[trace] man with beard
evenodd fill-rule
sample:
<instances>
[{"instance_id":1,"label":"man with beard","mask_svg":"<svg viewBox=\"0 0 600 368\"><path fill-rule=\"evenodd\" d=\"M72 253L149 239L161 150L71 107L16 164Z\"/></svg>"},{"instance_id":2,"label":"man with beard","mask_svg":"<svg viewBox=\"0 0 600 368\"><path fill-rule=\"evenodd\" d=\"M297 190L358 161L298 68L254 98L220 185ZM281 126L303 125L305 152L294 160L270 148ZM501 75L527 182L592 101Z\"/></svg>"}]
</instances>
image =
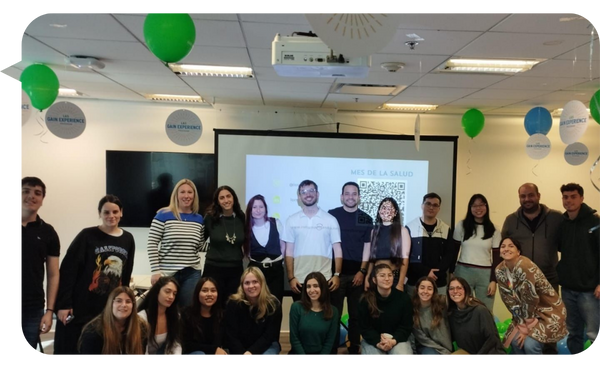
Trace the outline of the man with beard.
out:
<instances>
[{"instance_id":1,"label":"man with beard","mask_svg":"<svg viewBox=\"0 0 600 368\"><path fill-rule=\"evenodd\" d=\"M518 193L521 207L506 217L501 233L502 238L509 237L520 242L522 246L521 254L530 259L538 266L552 286L558 293L558 276L556 270L558 262L558 231L563 219L560 212L549 208L543 204L539 203L541 196L537 186L532 183L525 183L519 188Z\"/></svg>"},{"instance_id":2,"label":"man with beard","mask_svg":"<svg viewBox=\"0 0 600 368\"><path fill-rule=\"evenodd\" d=\"M348 336L350 343L348 350L349 354L358 354L360 343L360 334L358 328L358 309L359 299L362 294L364 278L366 273L369 258L370 238L372 227L372 218L358 207L360 199L360 190L358 184L354 182L348 182L343 185L340 199L343 205L337 208L329 210L329 213L337 219L341 233L341 244L343 256L339 290L331 294L331 302L338 310L342 314L344 297L347 299L349 319Z\"/></svg>"},{"instance_id":3,"label":"man with beard","mask_svg":"<svg viewBox=\"0 0 600 368\"><path fill-rule=\"evenodd\" d=\"M310 272L321 272L328 281L331 293L339 287L340 281L340 274L342 267L342 254L340 232L338 222L333 216L322 210L317 205L319 194L317 184L310 180L303 180L298 187L298 196L302 204L302 210L290 216L286 222L284 235L281 239L286 242L286 250L285 261L289 283L294 301L300 300L304 279ZM332 276L332 266L333 254L335 258L335 271Z\"/></svg>"}]
</instances>

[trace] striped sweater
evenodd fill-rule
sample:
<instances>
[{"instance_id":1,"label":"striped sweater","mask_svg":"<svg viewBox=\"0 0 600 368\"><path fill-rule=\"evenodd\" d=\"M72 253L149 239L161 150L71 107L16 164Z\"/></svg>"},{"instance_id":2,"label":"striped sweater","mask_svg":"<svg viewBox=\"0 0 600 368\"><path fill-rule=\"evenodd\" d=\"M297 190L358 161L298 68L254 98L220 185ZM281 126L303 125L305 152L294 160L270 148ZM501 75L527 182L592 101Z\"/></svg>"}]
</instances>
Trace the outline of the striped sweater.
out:
<instances>
[{"instance_id":1,"label":"striped sweater","mask_svg":"<svg viewBox=\"0 0 600 368\"><path fill-rule=\"evenodd\" d=\"M156 273L160 272L166 275L172 275L176 272L184 268L189 267L196 269L200 269L200 249L204 242L204 218L199 214L188 214L180 213L181 221L177 219L171 211L161 211L155 217L152 222L149 233L147 249L152 273Z\"/></svg>"}]
</instances>

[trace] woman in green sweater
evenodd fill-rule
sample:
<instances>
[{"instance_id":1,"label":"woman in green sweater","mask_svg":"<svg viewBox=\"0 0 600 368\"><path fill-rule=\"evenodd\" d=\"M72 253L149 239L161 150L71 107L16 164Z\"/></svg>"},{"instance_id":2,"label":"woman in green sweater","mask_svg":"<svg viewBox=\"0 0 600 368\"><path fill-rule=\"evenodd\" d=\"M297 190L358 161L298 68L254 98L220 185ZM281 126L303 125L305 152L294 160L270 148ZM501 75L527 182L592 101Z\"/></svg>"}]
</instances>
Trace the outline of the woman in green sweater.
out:
<instances>
[{"instance_id":1,"label":"woman in green sweater","mask_svg":"<svg viewBox=\"0 0 600 368\"><path fill-rule=\"evenodd\" d=\"M214 278L219 288L218 292L223 306L229 297L237 291L243 270L243 253L242 248L245 238L245 216L241 208L237 195L231 187L225 185L216 189L213 198L213 202L207 211L205 218L205 233L209 241L204 270L204 276Z\"/></svg>"},{"instance_id":2,"label":"woman in green sweater","mask_svg":"<svg viewBox=\"0 0 600 368\"><path fill-rule=\"evenodd\" d=\"M395 288L393 284L394 277L391 267L384 263L376 266L371 274L371 285L375 285L361 296L359 307L359 329L363 338L361 342L362 354L412 354L412 348L408 341L413 325L412 307L410 298L406 293Z\"/></svg>"},{"instance_id":3,"label":"woman in green sweater","mask_svg":"<svg viewBox=\"0 0 600 368\"><path fill-rule=\"evenodd\" d=\"M291 354L329 354L331 351L335 342L336 333L338 328L339 314L337 308L331 305L329 289L327 281L321 272L312 272L307 275L303 284L304 286L300 301L293 303L290 310L290 342L292 346Z\"/></svg>"}]
</instances>

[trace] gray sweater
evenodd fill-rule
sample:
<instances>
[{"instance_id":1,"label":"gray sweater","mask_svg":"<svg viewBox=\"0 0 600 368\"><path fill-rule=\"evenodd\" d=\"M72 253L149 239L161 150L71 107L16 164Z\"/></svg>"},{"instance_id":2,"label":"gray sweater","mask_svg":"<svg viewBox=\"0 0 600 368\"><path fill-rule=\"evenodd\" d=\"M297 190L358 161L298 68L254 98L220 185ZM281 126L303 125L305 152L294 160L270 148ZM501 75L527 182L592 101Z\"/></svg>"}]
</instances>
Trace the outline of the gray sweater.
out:
<instances>
[{"instance_id":1,"label":"gray sweater","mask_svg":"<svg viewBox=\"0 0 600 368\"><path fill-rule=\"evenodd\" d=\"M433 320L431 308L430 306L427 307L421 307L419 311L419 326L413 325L413 334L415 338L417 346L429 347L435 349L440 354L450 354L453 349L449 323L446 314L446 310L444 310L443 318L438 326L434 328L430 328Z\"/></svg>"},{"instance_id":2,"label":"gray sweater","mask_svg":"<svg viewBox=\"0 0 600 368\"><path fill-rule=\"evenodd\" d=\"M542 209L540 215L537 225L535 229L531 229L520 208L515 212L507 216L503 226L501 234L503 238L509 236L520 242L522 246L521 254L528 258L538 266L552 286L556 289L558 284L558 277L556 269L558 262L558 232L563 219L561 213L555 210L549 209L546 205L540 204Z\"/></svg>"}]
</instances>

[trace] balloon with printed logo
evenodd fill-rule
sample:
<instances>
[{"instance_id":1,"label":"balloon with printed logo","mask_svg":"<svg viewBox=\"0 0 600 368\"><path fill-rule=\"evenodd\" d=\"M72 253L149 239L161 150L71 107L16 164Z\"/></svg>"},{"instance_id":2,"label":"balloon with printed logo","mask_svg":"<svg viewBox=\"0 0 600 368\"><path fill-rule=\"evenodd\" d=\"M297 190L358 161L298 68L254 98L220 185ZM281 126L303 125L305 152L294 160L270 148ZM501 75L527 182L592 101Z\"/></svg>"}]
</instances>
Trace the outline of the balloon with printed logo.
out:
<instances>
[{"instance_id":1,"label":"balloon with printed logo","mask_svg":"<svg viewBox=\"0 0 600 368\"><path fill-rule=\"evenodd\" d=\"M534 107L526 114L524 122L525 129L530 136L534 134L542 134L546 135L550 130L552 126L552 119L551 114L548 110L543 107Z\"/></svg>"},{"instance_id":2,"label":"balloon with printed logo","mask_svg":"<svg viewBox=\"0 0 600 368\"><path fill-rule=\"evenodd\" d=\"M31 105L35 108L41 111L51 106L58 96L59 84L58 78L52 69L43 64L32 64L23 70L20 77L22 88L29 97L31 101Z\"/></svg>"},{"instance_id":3,"label":"balloon with printed logo","mask_svg":"<svg viewBox=\"0 0 600 368\"><path fill-rule=\"evenodd\" d=\"M544 158L550 153L551 147L551 143L547 136L540 134L535 134L530 136L526 143L526 152L529 157L533 159L539 160Z\"/></svg>"},{"instance_id":4,"label":"balloon with printed logo","mask_svg":"<svg viewBox=\"0 0 600 368\"><path fill-rule=\"evenodd\" d=\"M591 115L598 124L600 124L600 88L592 97L589 104L590 108L590 113Z\"/></svg>"},{"instance_id":5,"label":"balloon with printed logo","mask_svg":"<svg viewBox=\"0 0 600 368\"><path fill-rule=\"evenodd\" d=\"M476 137L482 130L484 126L485 119L483 113L477 109L469 109L462 117L462 125L463 129L468 136L472 138Z\"/></svg>"},{"instance_id":6,"label":"balloon with printed logo","mask_svg":"<svg viewBox=\"0 0 600 368\"><path fill-rule=\"evenodd\" d=\"M148 14L145 19L143 31L145 40L148 47L156 57L166 63L178 62L188 55L194 44L196 36L196 32L193 20L188 14Z\"/></svg>"},{"instance_id":7,"label":"balloon with printed logo","mask_svg":"<svg viewBox=\"0 0 600 368\"><path fill-rule=\"evenodd\" d=\"M587 128L589 115L586 106L581 102L573 99L564 106L560 119L559 131L561 139L567 145L574 143L582 137Z\"/></svg>"}]
</instances>

